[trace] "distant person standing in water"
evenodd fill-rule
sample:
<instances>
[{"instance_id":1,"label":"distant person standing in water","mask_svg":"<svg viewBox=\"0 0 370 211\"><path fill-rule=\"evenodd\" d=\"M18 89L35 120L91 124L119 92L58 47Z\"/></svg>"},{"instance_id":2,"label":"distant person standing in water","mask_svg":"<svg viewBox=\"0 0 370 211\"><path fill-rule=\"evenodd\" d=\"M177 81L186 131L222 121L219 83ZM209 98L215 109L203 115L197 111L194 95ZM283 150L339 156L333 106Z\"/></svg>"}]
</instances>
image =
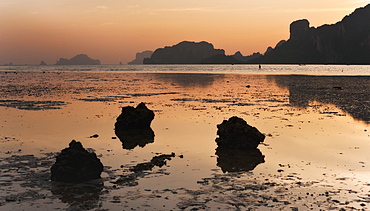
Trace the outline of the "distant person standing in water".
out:
<instances>
[{"instance_id":1,"label":"distant person standing in water","mask_svg":"<svg viewBox=\"0 0 370 211\"><path fill-rule=\"evenodd\" d=\"M259 63L259 69L261 69L261 65Z\"/></svg>"}]
</instances>

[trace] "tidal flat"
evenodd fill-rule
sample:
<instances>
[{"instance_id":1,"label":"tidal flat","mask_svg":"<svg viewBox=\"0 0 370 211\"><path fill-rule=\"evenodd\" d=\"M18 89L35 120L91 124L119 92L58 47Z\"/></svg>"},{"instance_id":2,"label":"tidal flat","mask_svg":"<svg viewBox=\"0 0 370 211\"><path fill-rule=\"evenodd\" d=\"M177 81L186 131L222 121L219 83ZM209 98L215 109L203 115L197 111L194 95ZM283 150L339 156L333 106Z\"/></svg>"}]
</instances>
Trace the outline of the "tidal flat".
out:
<instances>
[{"instance_id":1,"label":"tidal flat","mask_svg":"<svg viewBox=\"0 0 370 211\"><path fill-rule=\"evenodd\" d=\"M367 210L370 206L370 76L339 76L197 73L157 73L93 71L24 71L0 73L0 210ZM80 141L85 148L96 153L105 167L100 179L82 183L63 183L50 181L50 168L55 161L56 156L72 140ZM267 136L256 153L245 153L237 151L216 151L217 125L233 116L239 116ZM136 106L142 102L156 114L151 125L155 135L153 140L134 143L123 143L114 131L114 125L124 106ZM135 166L150 162L155 156L169 156L164 165L136 172L132 171Z\"/></svg>"}]
</instances>

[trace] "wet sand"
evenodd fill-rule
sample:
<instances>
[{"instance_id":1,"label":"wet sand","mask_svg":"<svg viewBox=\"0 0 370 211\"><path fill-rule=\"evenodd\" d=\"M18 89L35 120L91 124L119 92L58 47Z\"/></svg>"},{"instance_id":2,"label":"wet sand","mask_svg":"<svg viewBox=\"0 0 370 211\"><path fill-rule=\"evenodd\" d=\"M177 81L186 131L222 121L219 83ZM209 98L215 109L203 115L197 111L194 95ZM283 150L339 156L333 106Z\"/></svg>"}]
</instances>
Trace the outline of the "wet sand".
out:
<instances>
[{"instance_id":1,"label":"wet sand","mask_svg":"<svg viewBox=\"0 0 370 211\"><path fill-rule=\"evenodd\" d=\"M0 72L0 210L50 210L54 209L85 210L252 210L366 210L370 205L370 153L370 101L370 76L320 76L286 75L157 73L51 71L19 71L15 73ZM75 184L50 182L50 167L55 161L55 157L73 139L81 142L85 148L95 151L104 166L101 180ZM266 135L265 142L258 147L259 152L248 154L231 151L216 152L216 125L233 116L241 117ZM114 133L114 124L123 106L135 106L144 101L148 108L156 112L151 127L155 134L154 141L130 143L129 150ZM149 162L154 156L175 153L165 166L134 172L130 169L141 163Z\"/></svg>"}]
</instances>

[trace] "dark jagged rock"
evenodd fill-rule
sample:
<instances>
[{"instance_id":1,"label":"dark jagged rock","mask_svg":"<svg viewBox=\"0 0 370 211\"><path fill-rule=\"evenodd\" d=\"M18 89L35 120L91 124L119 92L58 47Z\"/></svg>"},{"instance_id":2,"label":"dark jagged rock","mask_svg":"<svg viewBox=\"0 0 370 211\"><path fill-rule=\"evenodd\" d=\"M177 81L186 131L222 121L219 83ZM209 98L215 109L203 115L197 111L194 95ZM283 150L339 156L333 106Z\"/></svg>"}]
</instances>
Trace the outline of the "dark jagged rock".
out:
<instances>
[{"instance_id":1,"label":"dark jagged rock","mask_svg":"<svg viewBox=\"0 0 370 211\"><path fill-rule=\"evenodd\" d=\"M153 53L153 51L144 51L140 53L138 53L136 54L136 58L132 61L127 63L130 64L143 64L144 59L146 58L150 58Z\"/></svg>"},{"instance_id":2,"label":"dark jagged rock","mask_svg":"<svg viewBox=\"0 0 370 211\"><path fill-rule=\"evenodd\" d=\"M224 120L221 124L217 125L218 130L217 132L218 138L216 138L216 142L220 148L236 149L256 149L260 143L264 141L265 135L259 132L257 128L248 125L246 121L238 117L235 116L228 119L230 120Z\"/></svg>"},{"instance_id":3,"label":"dark jagged rock","mask_svg":"<svg viewBox=\"0 0 370 211\"><path fill-rule=\"evenodd\" d=\"M305 19L301 19L303 20L298 20L291 23L290 26L290 40L296 40L301 39L304 34L310 29L309 25L310 25L309 21Z\"/></svg>"},{"instance_id":4,"label":"dark jagged rock","mask_svg":"<svg viewBox=\"0 0 370 211\"><path fill-rule=\"evenodd\" d=\"M266 162L264 160L264 156L259 149L249 149L243 150L235 149L231 149L220 147L219 146L216 150L216 155L218 156L217 161L217 165L221 168L224 173L227 172L231 172L250 171L254 169L258 164Z\"/></svg>"},{"instance_id":5,"label":"dark jagged rock","mask_svg":"<svg viewBox=\"0 0 370 211\"><path fill-rule=\"evenodd\" d=\"M154 118L154 112L150 110L146 107L145 103L141 103L135 108L131 106L127 106L122 108L122 113L118 116L117 121L115 124L115 129L118 130L132 130L145 129L150 128L151 123Z\"/></svg>"},{"instance_id":6,"label":"dark jagged rock","mask_svg":"<svg viewBox=\"0 0 370 211\"><path fill-rule=\"evenodd\" d=\"M154 141L154 137L155 135L153 130L149 127L149 128L133 130L123 130L117 129L116 128L115 133L122 143L122 148L125 149L129 149L127 150L133 149L138 146L140 147L144 147L149 143L153 143Z\"/></svg>"},{"instance_id":7,"label":"dark jagged rock","mask_svg":"<svg viewBox=\"0 0 370 211\"><path fill-rule=\"evenodd\" d=\"M78 182L87 181L100 178L100 175L103 170L103 165L97 157L95 153L86 151L80 142L75 142L77 141L73 140L69 143L69 147L62 150L60 154L56 158L56 162L51 168L51 181L68 182Z\"/></svg>"},{"instance_id":8,"label":"dark jagged rock","mask_svg":"<svg viewBox=\"0 0 370 211\"><path fill-rule=\"evenodd\" d=\"M238 60L244 63L249 62L249 61L260 57L261 56L262 56L259 52L255 53L252 54L247 56L243 56L240 51L237 52L233 55L231 56Z\"/></svg>"},{"instance_id":9,"label":"dark jagged rock","mask_svg":"<svg viewBox=\"0 0 370 211\"><path fill-rule=\"evenodd\" d=\"M100 61L96 59L92 59L85 54L80 54L70 59L61 58L57 61L56 65L100 65Z\"/></svg>"},{"instance_id":10,"label":"dark jagged rock","mask_svg":"<svg viewBox=\"0 0 370 211\"><path fill-rule=\"evenodd\" d=\"M365 7L356 9L353 13L345 17L341 21L331 25L324 25L317 28L311 27L306 19L295 21L290 25L290 39L283 43L279 42L277 46L261 57L250 61L250 63L271 63L284 64L288 63L301 64L370 64L370 4Z\"/></svg>"},{"instance_id":11,"label":"dark jagged rock","mask_svg":"<svg viewBox=\"0 0 370 211\"><path fill-rule=\"evenodd\" d=\"M41 66L46 65L48 65L43 61L41 61L40 64Z\"/></svg>"},{"instance_id":12,"label":"dark jagged rock","mask_svg":"<svg viewBox=\"0 0 370 211\"><path fill-rule=\"evenodd\" d=\"M154 132L151 128L150 125L155 116L153 111L149 110L144 103L141 103L135 108L131 106L127 106L122 108L122 112L117 119L115 126L115 133L122 143L123 149L133 149L137 146L144 147L146 144L154 142Z\"/></svg>"},{"instance_id":13,"label":"dark jagged rock","mask_svg":"<svg viewBox=\"0 0 370 211\"><path fill-rule=\"evenodd\" d=\"M215 49L211 43L205 42L194 42L184 41L174 45L174 46L156 49L150 58L144 59L144 64L199 64L203 60L210 57L217 55L225 55L225 51L221 49Z\"/></svg>"}]
</instances>

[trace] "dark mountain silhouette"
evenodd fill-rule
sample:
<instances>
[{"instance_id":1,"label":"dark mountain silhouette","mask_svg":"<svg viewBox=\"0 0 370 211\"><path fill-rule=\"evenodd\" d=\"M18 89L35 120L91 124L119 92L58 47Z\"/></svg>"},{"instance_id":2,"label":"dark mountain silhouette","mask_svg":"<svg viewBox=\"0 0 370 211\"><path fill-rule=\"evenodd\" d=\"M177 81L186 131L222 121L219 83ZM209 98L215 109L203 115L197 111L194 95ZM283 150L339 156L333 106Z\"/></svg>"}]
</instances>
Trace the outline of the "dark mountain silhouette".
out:
<instances>
[{"instance_id":1,"label":"dark mountain silhouette","mask_svg":"<svg viewBox=\"0 0 370 211\"><path fill-rule=\"evenodd\" d=\"M80 54L70 59L61 58L57 61L56 65L100 65L100 61L96 59L92 59L85 54Z\"/></svg>"},{"instance_id":2,"label":"dark mountain silhouette","mask_svg":"<svg viewBox=\"0 0 370 211\"><path fill-rule=\"evenodd\" d=\"M225 51L221 49L215 49L211 43L205 42L194 42L184 41L174 45L174 46L156 49L150 58L144 59L144 64L199 64L203 60L212 56L219 55L225 55Z\"/></svg>"},{"instance_id":3,"label":"dark mountain silhouette","mask_svg":"<svg viewBox=\"0 0 370 211\"><path fill-rule=\"evenodd\" d=\"M247 56L243 56L239 51L237 52L233 55L231 56L234 58L244 63L247 62L252 61L250 60L258 58L263 55L257 52Z\"/></svg>"},{"instance_id":4,"label":"dark mountain silhouette","mask_svg":"<svg viewBox=\"0 0 370 211\"><path fill-rule=\"evenodd\" d=\"M370 64L370 4L365 7L356 9L353 13L345 17L341 21L331 25L325 25L315 28L309 26L309 21L304 19L295 21L290 25L290 38L286 41L280 41L275 48L269 48L262 57L252 60L251 63L271 63L284 64L284 63L309 64Z\"/></svg>"},{"instance_id":5,"label":"dark mountain silhouette","mask_svg":"<svg viewBox=\"0 0 370 211\"><path fill-rule=\"evenodd\" d=\"M129 64L143 64L144 59L146 58L150 58L153 53L153 51L151 51L147 50L149 51L144 51L140 53L137 53L136 56L135 60L134 60L130 62L127 63Z\"/></svg>"}]
</instances>

